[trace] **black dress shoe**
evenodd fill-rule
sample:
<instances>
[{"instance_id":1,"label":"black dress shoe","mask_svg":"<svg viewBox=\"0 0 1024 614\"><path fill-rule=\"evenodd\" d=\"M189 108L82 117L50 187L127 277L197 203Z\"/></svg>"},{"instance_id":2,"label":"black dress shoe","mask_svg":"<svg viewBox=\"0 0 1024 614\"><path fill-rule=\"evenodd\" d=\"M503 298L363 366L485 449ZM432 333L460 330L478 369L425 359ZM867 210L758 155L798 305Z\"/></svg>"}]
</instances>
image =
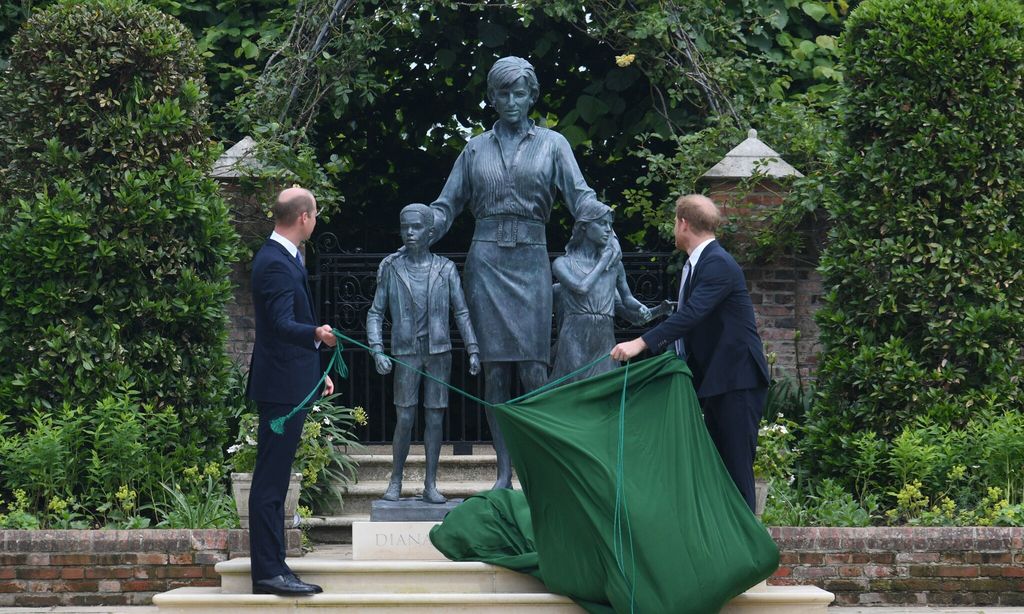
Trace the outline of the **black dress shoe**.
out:
<instances>
[{"instance_id":1,"label":"black dress shoe","mask_svg":"<svg viewBox=\"0 0 1024 614\"><path fill-rule=\"evenodd\" d=\"M282 575L280 575L270 578L253 582L253 594L272 594L284 596L296 596L313 595L316 591L312 585L306 584Z\"/></svg>"},{"instance_id":2,"label":"black dress shoe","mask_svg":"<svg viewBox=\"0 0 1024 614\"><path fill-rule=\"evenodd\" d=\"M314 594L322 593L323 591L322 587L318 585L313 584L302 581L297 575L292 572L284 574L284 577L291 580L295 582L312 588Z\"/></svg>"}]
</instances>

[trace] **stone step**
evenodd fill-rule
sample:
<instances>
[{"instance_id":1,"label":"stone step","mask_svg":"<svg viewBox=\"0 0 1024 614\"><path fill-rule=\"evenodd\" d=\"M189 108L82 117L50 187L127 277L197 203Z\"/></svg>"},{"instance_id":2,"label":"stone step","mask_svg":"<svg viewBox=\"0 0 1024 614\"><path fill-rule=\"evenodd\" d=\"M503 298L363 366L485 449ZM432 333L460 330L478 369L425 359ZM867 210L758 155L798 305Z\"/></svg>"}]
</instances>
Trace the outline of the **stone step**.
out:
<instances>
[{"instance_id":1,"label":"stone step","mask_svg":"<svg viewBox=\"0 0 1024 614\"><path fill-rule=\"evenodd\" d=\"M763 582L734 598L720 610L718 614L826 614L835 597L832 593L815 586L768 586Z\"/></svg>"},{"instance_id":2,"label":"stone step","mask_svg":"<svg viewBox=\"0 0 1024 614\"><path fill-rule=\"evenodd\" d=\"M235 559L217 564L216 569L222 576L222 587L184 587L154 596L153 602L161 614L213 612L256 614L267 612L290 612L310 608L379 613L388 612L411 613L446 612L582 614L582 610L566 597L545 592L545 587L529 576L482 563L368 561L332 561L324 559L291 559L288 564L304 579L324 586L325 592L319 595L297 598L250 594L248 559ZM835 596L814 586L766 586L763 582L732 600L720 611L724 614L824 614Z\"/></svg>"},{"instance_id":3,"label":"stone step","mask_svg":"<svg viewBox=\"0 0 1024 614\"><path fill-rule=\"evenodd\" d=\"M425 593L402 594L386 593L324 593L307 597L292 598L269 595L235 594L225 593L216 587L184 587L153 596L153 602L160 614L194 614L216 612L220 614L254 614L294 612L305 609L335 612L340 611L379 614L433 614L442 613L484 614L583 614L583 610L566 597L547 593Z\"/></svg>"},{"instance_id":4,"label":"stone step","mask_svg":"<svg viewBox=\"0 0 1024 614\"><path fill-rule=\"evenodd\" d=\"M306 531L307 535L312 542L320 544L352 544L352 526L354 522L367 521L371 520L369 514L354 514L352 515L324 516L316 516L302 519L302 526Z\"/></svg>"},{"instance_id":5,"label":"stone step","mask_svg":"<svg viewBox=\"0 0 1024 614\"><path fill-rule=\"evenodd\" d=\"M325 509L319 510L320 514L326 516L344 515L348 516L361 515L369 515L373 501L380 499L387 489L388 481L384 480L375 480L371 481L363 481L345 486L339 486L343 500L343 509L338 509L336 502L329 504ZM466 481L452 482L438 480L437 485L438 490L449 499L466 497L490 489L493 485L493 479L484 481ZM401 497L414 497L420 495L423 489L422 481L404 480ZM516 490L520 488L518 482L514 480L513 485Z\"/></svg>"},{"instance_id":6,"label":"stone step","mask_svg":"<svg viewBox=\"0 0 1024 614\"><path fill-rule=\"evenodd\" d=\"M496 476L496 456L492 454L482 455L440 455L437 480L449 482L494 480ZM357 471L358 481L386 481L390 479L393 462L392 454L366 454L352 455L351 459L358 463ZM425 474L426 457L420 454L407 456L403 474L404 481L423 482Z\"/></svg>"},{"instance_id":7,"label":"stone step","mask_svg":"<svg viewBox=\"0 0 1024 614\"><path fill-rule=\"evenodd\" d=\"M326 593L521 593L547 593L547 589L541 582L531 576L488 564L475 562L429 561L354 561L297 558L288 560L289 567L305 581L321 585ZM220 574L222 591L228 593L251 593L250 564L248 557L219 562L214 569Z\"/></svg>"}]
</instances>

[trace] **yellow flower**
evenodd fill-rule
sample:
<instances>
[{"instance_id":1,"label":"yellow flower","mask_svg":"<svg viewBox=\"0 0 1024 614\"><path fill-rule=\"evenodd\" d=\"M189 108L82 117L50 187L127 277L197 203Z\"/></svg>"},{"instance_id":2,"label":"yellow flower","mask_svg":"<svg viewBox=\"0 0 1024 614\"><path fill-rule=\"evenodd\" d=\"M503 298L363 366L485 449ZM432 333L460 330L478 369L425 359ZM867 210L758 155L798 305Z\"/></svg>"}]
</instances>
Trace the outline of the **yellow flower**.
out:
<instances>
[{"instance_id":1,"label":"yellow flower","mask_svg":"<svg viewBox=\"0 0 1024 614\"><path fill-rule=\"evenodd\" d=\"M635 59L635 54L630 53L630 54L619 55L615 57L616 64L620 67L626 67L633 63Z\"/></svg>"}]
</instances>

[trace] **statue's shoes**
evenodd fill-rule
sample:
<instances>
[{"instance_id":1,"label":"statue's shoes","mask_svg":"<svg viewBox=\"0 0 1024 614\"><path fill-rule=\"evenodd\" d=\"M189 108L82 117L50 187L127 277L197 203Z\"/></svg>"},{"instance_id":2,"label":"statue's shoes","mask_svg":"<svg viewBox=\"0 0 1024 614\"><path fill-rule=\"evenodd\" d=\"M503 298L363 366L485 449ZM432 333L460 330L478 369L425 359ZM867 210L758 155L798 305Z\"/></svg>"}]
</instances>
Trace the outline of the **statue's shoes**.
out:
<instances>
[{"instance_id":1,"label":"statue's shoes","mask_svg":"<svg viewBox=\"0 0 1024 614\"><path fill-rule=\"evenodd\" d=\"M383 500L390 501L398 501L400 497L401 489L401 483L391 482L388 487L386 491L382 497Z\"/></svg>"},{"instance_id":2,"label":"statue's shoes","mask_svg":"<svg viewBox=\"0 0 1024 614\"><path fill-rule=\"evenodd\" d=\"M422 495L422 501L433 504L441 504L446 503L447 499L435 489L425 489Z\"/></svg>"}]
</instances>

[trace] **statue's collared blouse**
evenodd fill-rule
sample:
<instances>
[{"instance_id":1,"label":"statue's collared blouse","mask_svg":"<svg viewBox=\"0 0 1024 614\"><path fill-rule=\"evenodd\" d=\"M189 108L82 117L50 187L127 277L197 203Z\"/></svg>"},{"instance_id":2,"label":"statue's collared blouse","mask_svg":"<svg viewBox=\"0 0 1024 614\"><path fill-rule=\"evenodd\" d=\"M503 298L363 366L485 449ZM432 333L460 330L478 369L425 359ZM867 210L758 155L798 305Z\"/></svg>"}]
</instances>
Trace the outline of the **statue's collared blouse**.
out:
<instances>
[{"instance_id":1,"label":"statue's collared blouse","mask_svg":"<svg viewBox=\"0 0 1024 614\"><path fill-rule=\"evenodd\" d=\"M442 212L437 224L445 232L450 226L452 221L468 203L475 218L480 219L495 216L509 216L542 222L548 222L557 191L561 191L573 218L579 204L597 198L584 179L567 140L560 133L535 125L531 120L529 128L516 141L514 135L507 141L513 144L509 151L503 151L497 131L507 129L499 120L492 129L471 139L457 160L440 196L432 205Z\"/></svg>"}]
</instances>

